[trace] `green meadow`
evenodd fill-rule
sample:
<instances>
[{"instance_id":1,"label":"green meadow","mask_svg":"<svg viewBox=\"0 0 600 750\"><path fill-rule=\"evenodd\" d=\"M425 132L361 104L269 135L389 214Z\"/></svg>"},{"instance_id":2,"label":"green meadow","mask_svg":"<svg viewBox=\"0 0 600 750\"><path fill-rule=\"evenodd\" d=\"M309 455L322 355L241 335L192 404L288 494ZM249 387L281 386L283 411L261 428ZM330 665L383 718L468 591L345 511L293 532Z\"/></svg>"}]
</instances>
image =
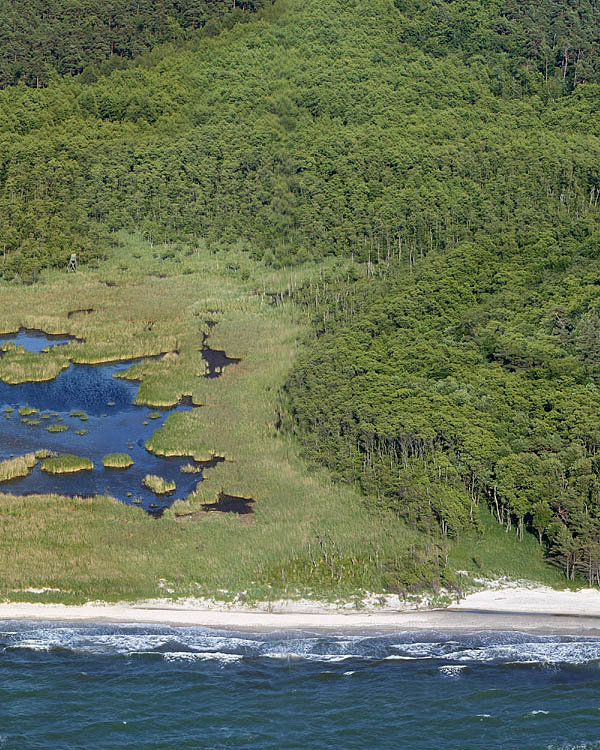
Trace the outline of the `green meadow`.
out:
<instances>
[{"instance_id":1,"label":"green meadow","mask_svg":"<svg viewBox=\"0 0 600 750\"><path fill-rule=\"evenodd\" d=\"M22 326L76 337L58 353L20 354L21 364L0 372L8 381L35 379L65 362L100 362L163 354L137 363L120 376L140 380L137 402L152 407L170 406L187 397L199 408L172 414L147 442L147 449L159 455L187 456L201 462L216 456L226 459L205 471L205 479L187 500L177 502L159 519L108 497L0 496L0 595L6 598L77 602L94 599L115 600L162 596L211 595L225 600L237 596L248 600L299 595L349 599L365 591L410 593L425 588L460 587L465 576L456 577L444 563L453 549L407 527L397 516L377 509L355 489L301 458L293 434L277 428L283 410L281 389L309 328L305 312L286 300L285 292L328 271L341 271L340 260L298 267L292 271L267 269L235 251L211 252L202 246L175 250L168 261L161 260L161 250L138 238L124 235L113 257L97 269L70 274L47 270L38 284L27 286L3 283L0 287L0 329L8 333ZM226 368L221 378L207 379L201 350L204 334L210 334L208 344L242 360ZM204 512L203 504L215 502L221 493L254 499L252 515ZM511 559L486 559L479 565L463 560L459 549L456 564L471 568L469 575L511 573ZM67 471L87 468L85 457L48 457L41 467ZM8 474L29 463L27 457L5 468ZM60 590L37 595L23 590L30 587ZM539 566L553 583L560 578L540 562ZM93 310L88 315L68 315L78 309ZM272 293L282 295L274 305Z\"/></svg>"}]
</instances>

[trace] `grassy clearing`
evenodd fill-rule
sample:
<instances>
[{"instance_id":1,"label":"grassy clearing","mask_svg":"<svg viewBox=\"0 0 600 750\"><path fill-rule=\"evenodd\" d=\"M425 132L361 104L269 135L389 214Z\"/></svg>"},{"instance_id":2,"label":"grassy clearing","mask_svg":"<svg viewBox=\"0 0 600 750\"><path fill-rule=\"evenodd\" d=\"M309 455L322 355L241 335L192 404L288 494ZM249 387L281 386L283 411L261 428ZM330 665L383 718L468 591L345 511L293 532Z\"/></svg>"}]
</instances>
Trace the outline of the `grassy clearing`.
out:
<instances>
[{"instance_id":1,"label":"grassy clearing","mask_svg":"<svg viewBox=\"0 0 600 750\"><path fill-rule=\"evenodd\" d=\"M198 462L219 455L228 459L203 473L205 479L187 500L179 502L157 522L139 509L104 498L91 500L45 496L21 498L5 496L0 504L0 595L18 599L28 596L18 590L29 586L59 588L62 594L48 594L48 600L125 599L165 595L165 584L176 595L210 595L226 599L242 592L247 599L302 595L351 597L363 589L374 591L416 588L426 575L435 581L437 550L393 516L371 514L357 491L332 481L326 471L310 468L299 458L293 437L277 432L278 394L306 330L305 319L288 303L270 306L267 292L284 291L305 277L319 278L323 267L308 265L294 272L266 270L243 253L211 253L204 247L173 251L173 257L161 261L165 249L128 237L123 247L101 269L70 274L48 271L42 283L27 288L0 283L0 326L15 330L20 326L70 334L86 341L65 346L71 361L121 360L170 351L169 356L137 362L121 376L141 381L136 401L151 408L172 406L186 396L201 408L171 414L146 444L156 454L188 456ZM201 347L204 333L210 333L210 345L242 360L217 379L206 379ZM254 499L251 517L203 513L203 505L216 502L221 493ZM68 317L69 310L94 309L90 315ZM218 321L212 330L206 320Z\"/></svg>"},{"instance_id":2,"label":"grassy clearing","mask_svg":"<svg viewBox=\"0 0 600 750\"><path fill-rule=\"evenodd\" d=\"M22 456L4 460L0 462L0 482L8 481L15 478L27 476L37 464L38 460L35 453L29 453Z\"/></svg>"},{"instance_id":3,"label":"grassy clearing","mask_svg":"<svg viewBox=\"0 0 600 750\"><path fill-rule=\"evenodd\" d=\"M173 481L168 481L161 477L156 475L146 474L141 483L153 492L158 495L168 494L176 490L176 483Z\"/></svg>"},{"instance_id":4,"label":"grassy clearing","mask_svg":"<svg viewBox=\"0 0 600 750\"><path fill-rule=\"evenodd\" d=\"M124 469L128 468L134 464L134 462L128 454L122 453L112 453L104 456L102 460L103 466L107 468Z\"/></svg>"},{"instance_id":5,"label":"grassy clearing","mask_svg":"<svg viewBox=\"0 0 600 750\"><path fill-rule=\"evenodd\" d=\"M517 539L516 532L506 533L487 509L482 508L479 515L483 532L480 536L466 535L451 548L449 557L450 563L454 569L466 571L469 579L493 579L504 576L519 579L540 581L550 586L566 587L568 583L558 568L548 565L544 557L543 549L532 534L526 535L522 543Z\"/></svg>"},{"instance_id":6,"label":"grassy clearing","mask_svg":"<svg viewBox=\"0 0 600 750\"><path fill-rule=\"evenodd\" d=\"M48 473L55 474L74 473L84 471L93 470L94 466L93 462L88 458L75 456L71 454L61 454L60 456L52 457L45 459L41 465L41 469Z\"/></svg>"}]
</instances>

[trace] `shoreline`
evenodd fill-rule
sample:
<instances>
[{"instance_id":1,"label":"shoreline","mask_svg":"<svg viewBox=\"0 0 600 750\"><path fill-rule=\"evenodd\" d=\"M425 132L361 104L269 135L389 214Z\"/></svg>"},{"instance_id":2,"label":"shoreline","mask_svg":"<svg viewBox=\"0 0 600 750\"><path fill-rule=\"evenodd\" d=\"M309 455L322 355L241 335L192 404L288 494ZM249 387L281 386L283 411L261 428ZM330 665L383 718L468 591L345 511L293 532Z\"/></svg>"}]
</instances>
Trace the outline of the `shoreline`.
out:
<instances>
[{"instance_id":1,"label":"shoreline","mask_svg":"<svg viewBox=\"0 0 600 750\"><path fill-rule=\"evenodd\" d=\"M600 636L600 591L589 589L576 592L514 586L483 590L467 596L459 602L445 608L407 609L369 606L363 609L336 608L324 603L290 601L267 603L253 607L226 604L202 599L190 599L174 602L166 600L110 604L103 602L90 602L83 605L46 604L31 602L0 602L0 621L31 621L162 625L180 627L204 627L222 630L248 631L297 630L322 631L387 632L409 630L471 631L476 630L512 630L551 634Z\"/></svg>"}]
</instances>

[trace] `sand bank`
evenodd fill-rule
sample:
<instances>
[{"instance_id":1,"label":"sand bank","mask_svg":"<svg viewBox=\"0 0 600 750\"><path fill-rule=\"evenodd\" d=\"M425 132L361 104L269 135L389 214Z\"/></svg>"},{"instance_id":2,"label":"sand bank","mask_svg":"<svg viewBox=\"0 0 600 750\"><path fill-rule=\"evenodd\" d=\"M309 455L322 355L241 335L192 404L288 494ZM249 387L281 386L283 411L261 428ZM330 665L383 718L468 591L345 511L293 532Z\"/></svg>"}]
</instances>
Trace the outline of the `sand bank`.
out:
<instances>
[{"instance_id":1,"label":"sand bank","mask_svg":"<svg viewBox=\"0 0 600 750\"><path fill-rule=\"evenodd\" d=\"M81 606L29 603L0 603L0 620L32 620L162 624L181 626L199 626L235 630L277 630L281 629L386 631L420 629L457 630L480 630L485 629L600 634L600 591L588 590L560 592L545 588L512 587L487 590L470 595L450 607L442 609L408 610L374 607L360 610L335 608L330 605L301 602L279 602L252 608L240 605L228 605L196 599L175 602L155 600L130 604L89 603Z\"/></svg>"}]
</instances>

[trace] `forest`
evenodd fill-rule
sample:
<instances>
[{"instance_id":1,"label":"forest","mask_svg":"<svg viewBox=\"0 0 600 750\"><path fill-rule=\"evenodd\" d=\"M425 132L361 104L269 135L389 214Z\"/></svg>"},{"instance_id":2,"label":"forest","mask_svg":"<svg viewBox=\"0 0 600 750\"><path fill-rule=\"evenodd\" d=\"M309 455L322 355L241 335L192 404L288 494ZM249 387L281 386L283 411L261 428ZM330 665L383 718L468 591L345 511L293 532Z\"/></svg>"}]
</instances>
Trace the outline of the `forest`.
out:
<instances>
[{"instance_id":1,"label":"forest","mask_svg":"<svg viewBox=\"0 0 600 750\"><path fill-rule=\"evenodd\" d=\"M73 0L48 2L15 0L1 0L0 9L0 88L21 82L37 88L48 85L53 75L78 75L85 72L84 80L88 83L125 65L126 61L142 54L161 42L179 42L189 38L192 32L200 30L207 35L216 35L221 30L242 20L245 11L252 12L263 6L263 0L235 0L231 3L224 0L185 0L178 2L163 0L112 0L108 3L80 2Z\"/></svg>"},{"instance_id":2,"label":"forest","mask_svg":"<svg viewBox=\"0 0 600 750\"><path fill-rule=\"evenodd\" d=\"M0 109L0 274L6 282L33 284L47 267L63 266L73 250L91 267L110 252L121 229L140 232L149 242L208 242L212 248L236 247L267 268L293 267L334 255L341 270L316 276L293 290L293 302L309 314L314 325L283 391L284 425L298 436L307 457L360 487L373 510L396 514L427 535L452 540L478 526L482 509L489 508L500 526L521 538L531 532L569 580L579 575L600 584L600 263L598 259L600 178L600 107L599 9L593 0L558 2L387 0L284 0L228 4L197 2L112 3L101 12L78 5L5 3Z\"/></svg>"}]
</instances>

